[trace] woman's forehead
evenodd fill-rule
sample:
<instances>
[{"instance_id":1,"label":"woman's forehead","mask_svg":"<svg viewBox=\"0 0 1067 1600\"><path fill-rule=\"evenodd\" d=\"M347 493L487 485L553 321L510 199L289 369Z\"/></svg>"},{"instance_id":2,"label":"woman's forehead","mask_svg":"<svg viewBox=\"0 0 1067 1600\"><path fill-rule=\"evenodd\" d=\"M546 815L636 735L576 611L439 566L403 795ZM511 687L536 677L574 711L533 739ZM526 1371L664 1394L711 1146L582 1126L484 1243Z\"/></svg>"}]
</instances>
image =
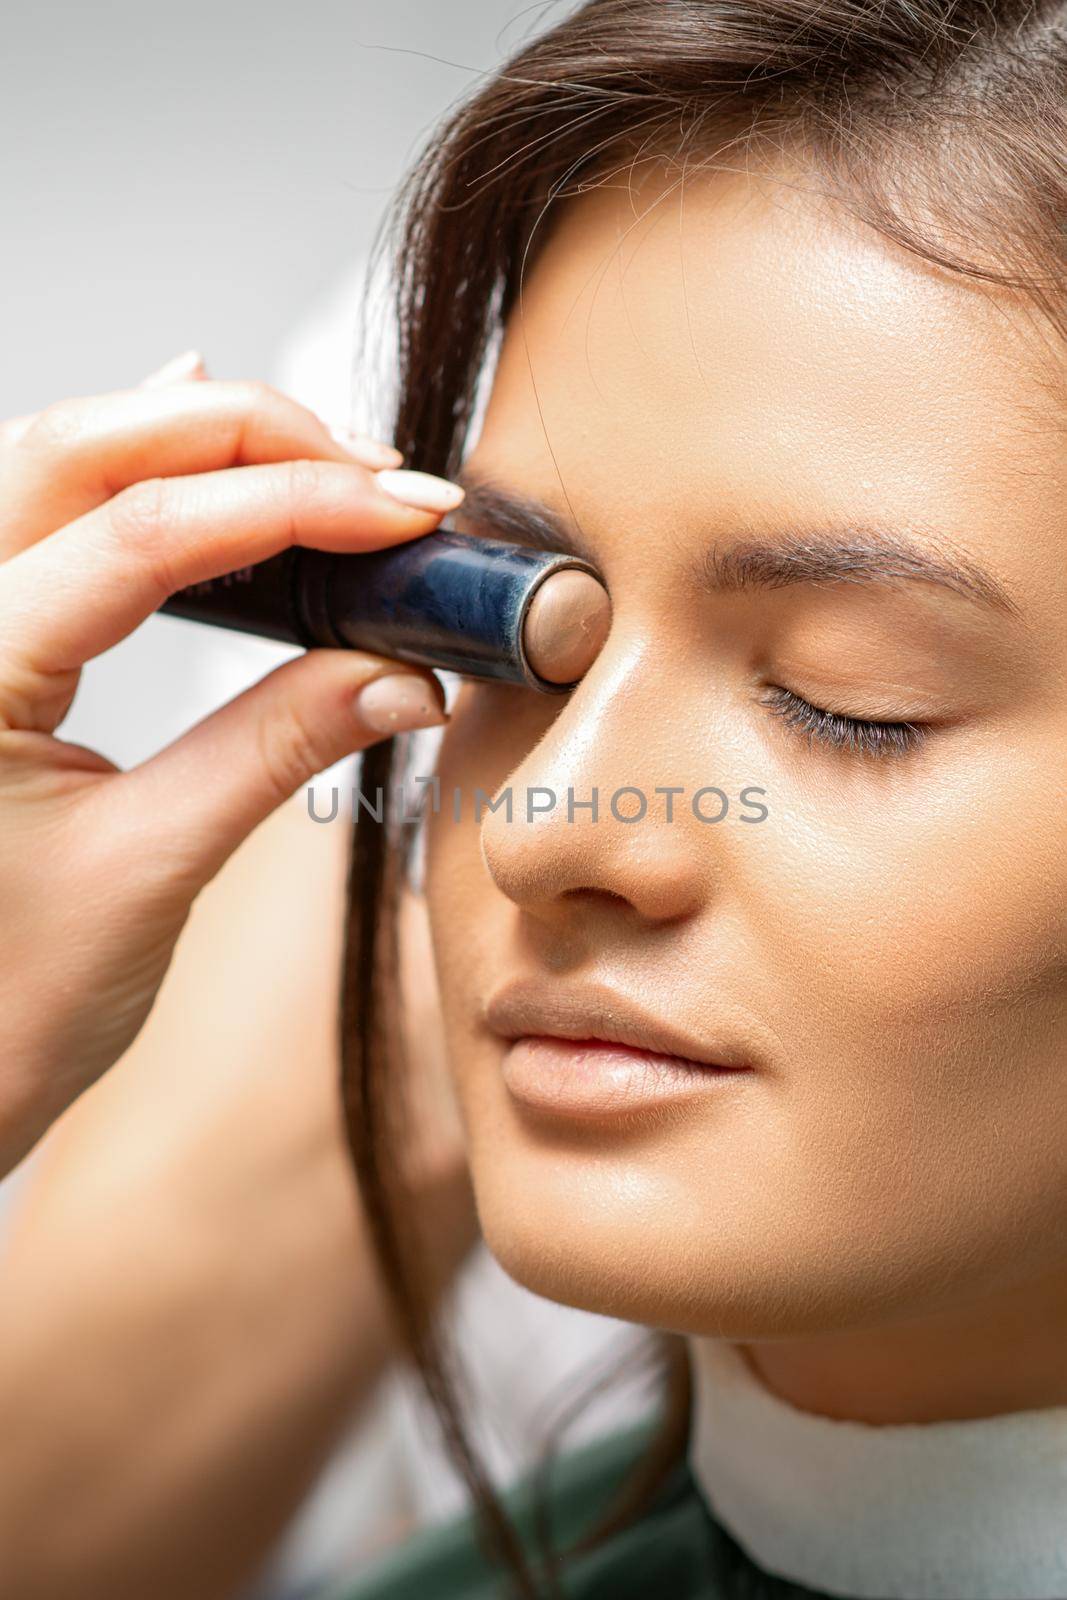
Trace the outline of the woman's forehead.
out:
<instances>
[{"instance_id":1,"label":"woman's forehead","mask_svg":"<svg viewBox=\"0 0 1067 1600\"><path fill-rule=\"evenodd\" d=\"M668 177L632 192L621 182L566 202L542 252L535 257L505 340L505 363L519 380L529 360L546 400L618 419L639 419L650 427L645 398L654 396L665 422L759 430L822 428L832 423L851 436L871 433L884 445L887 422L899 420L921 438L931 420L962 435L1007 416L1029 388L1025 315L1012 315L1003 296L893 246L815 192L813 179L778 180L732 173L709 173L679 182Z\"/></svg>"},{"instance_id":2,"label":"woman's forehead","mask_svg":"<svg viewBox=\"0 0 1067 1600\"><path fill-rule=\"evenodd\" d=\"M1033 371L1034 322L1003 297L899 250L804 186L715 172L672 184L669 177L630 193L624 181L566 202L530 270L506 331L477 456L517 486L566 505L584 526L615 518L669 520L673 528L725 518L752 524L812 518L936 528L951 542L1006 556L1020 538L1062 544L1065 457L1063 432L1038 425L1044 392Z\"/></svg>"}]
</instances>

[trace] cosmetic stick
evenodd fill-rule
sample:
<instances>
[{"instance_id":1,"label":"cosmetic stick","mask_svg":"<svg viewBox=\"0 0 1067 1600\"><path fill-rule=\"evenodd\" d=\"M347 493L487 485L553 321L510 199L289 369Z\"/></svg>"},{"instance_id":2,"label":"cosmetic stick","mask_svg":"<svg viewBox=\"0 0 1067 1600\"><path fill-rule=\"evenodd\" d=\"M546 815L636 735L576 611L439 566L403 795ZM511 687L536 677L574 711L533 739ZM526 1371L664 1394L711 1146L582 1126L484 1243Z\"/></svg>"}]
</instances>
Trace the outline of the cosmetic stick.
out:
<instances>
[{"instance_id":1,"label":"cosmetic stick","mask_svg":"<svg viewBox=\"0 0 1067 1600\"><path fill-rule=\"evenodd\" d=\"M611 607L606 587L590 564L570 555L464 535L446 527L431 534L381 550L353 555L294 548L264 562L180 590L159 608L163 613L304 646L362 649L411 663L482 679L525 685L547 693L564 693L575 685L596 658L610 627Z\"/></svg>"}]
</instances>

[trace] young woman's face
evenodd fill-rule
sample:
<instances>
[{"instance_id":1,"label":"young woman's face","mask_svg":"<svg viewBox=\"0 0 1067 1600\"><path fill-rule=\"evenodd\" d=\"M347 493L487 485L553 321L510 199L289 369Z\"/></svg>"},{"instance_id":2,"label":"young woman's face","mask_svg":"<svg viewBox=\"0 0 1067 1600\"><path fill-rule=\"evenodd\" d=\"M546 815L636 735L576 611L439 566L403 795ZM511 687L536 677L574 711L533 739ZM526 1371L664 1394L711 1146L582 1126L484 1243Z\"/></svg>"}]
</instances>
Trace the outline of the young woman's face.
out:
<instances>
[{"instance_id":1,"label":"young woman's face","mask_svg":"<svg viewBox=\"0 0 1067 1600\"><path fill-rule=\"evenodd\" d=\"M716 175L669 193L617 184L567 204L509 325L483 431L467 462L461 530L521 540L520 508L492 505L476 486L541 507L601 570L614 603L611 635L592 668L570 696L465 683L442 747L440 812L431 825L428 895L447 1034L486 1241L513 1276L548 1297L662 1327L745 1338L858 1327L1011 1294L1063 1271L1067 1177L1067 447L1052 389L1035 375L1053 348L1027 316L889 247L793 190ZM916 736L852 727L841 719L921 725ZM475 799L510 790L514 805L475 817ZM660 1055L588 1042L608 1035Z\"/></svg>"}]
</instances>

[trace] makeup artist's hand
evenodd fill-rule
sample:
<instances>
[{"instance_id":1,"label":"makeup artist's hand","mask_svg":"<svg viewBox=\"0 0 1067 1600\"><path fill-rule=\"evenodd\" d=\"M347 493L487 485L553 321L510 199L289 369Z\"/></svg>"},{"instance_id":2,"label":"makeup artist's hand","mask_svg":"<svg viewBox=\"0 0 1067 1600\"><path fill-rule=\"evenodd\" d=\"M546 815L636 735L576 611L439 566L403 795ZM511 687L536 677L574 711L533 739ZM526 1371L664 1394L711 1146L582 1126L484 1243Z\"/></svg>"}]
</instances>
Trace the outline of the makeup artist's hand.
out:
<instances>
[{"instance_id":1,"label":"makeup artist's hand","mask_svg":"<svg viewBox=\"0 0 1067 1600\"><path fill-rule=\"evenodd\" d=\"M281 667L141 766L124 773L97 753L54 736L73 700L82 665L126 637L178 588L266 558L293 544L339 550L376 548L431 532L462 493L420 473L393 473L379 485L376 469L397 467L398 452L359 437L344 445L310 411L261 384L207 381L197 357L176 360L137 389L59 403L0 427L0 1174L15 1164L70 1102L125 1052L146 1019L195 896L255 826L318 771L394 732L445 721L442 690L431 674L362 652L315 650Z\"/></svg>"}]
</instances>

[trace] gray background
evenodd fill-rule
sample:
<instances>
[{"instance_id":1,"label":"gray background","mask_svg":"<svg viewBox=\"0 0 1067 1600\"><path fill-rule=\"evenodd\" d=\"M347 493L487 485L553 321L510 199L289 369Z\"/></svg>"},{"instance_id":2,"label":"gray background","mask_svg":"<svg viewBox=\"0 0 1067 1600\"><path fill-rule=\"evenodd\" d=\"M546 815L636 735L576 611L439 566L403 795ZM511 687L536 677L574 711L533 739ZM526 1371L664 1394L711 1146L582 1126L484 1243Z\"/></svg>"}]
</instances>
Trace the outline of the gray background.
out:
<instances>
[{"instance_id":1,"label":"gray background","mask_svg":"<svg viewBox=\"0 0 1067 1600\"><path fill-rule=\"evenodd\" d=\"M124 387L175 353L197 346L216 377L268 377L277 341L345 264L365 250L390 191L447 105L526 37L572 9L566 0L310 0L189 0L167 5L121 0L46 2L9 9L0 61L0 173L5 239L0 257L0 417L19 414L65 396Z\"/></svg>"}]
</instances>

